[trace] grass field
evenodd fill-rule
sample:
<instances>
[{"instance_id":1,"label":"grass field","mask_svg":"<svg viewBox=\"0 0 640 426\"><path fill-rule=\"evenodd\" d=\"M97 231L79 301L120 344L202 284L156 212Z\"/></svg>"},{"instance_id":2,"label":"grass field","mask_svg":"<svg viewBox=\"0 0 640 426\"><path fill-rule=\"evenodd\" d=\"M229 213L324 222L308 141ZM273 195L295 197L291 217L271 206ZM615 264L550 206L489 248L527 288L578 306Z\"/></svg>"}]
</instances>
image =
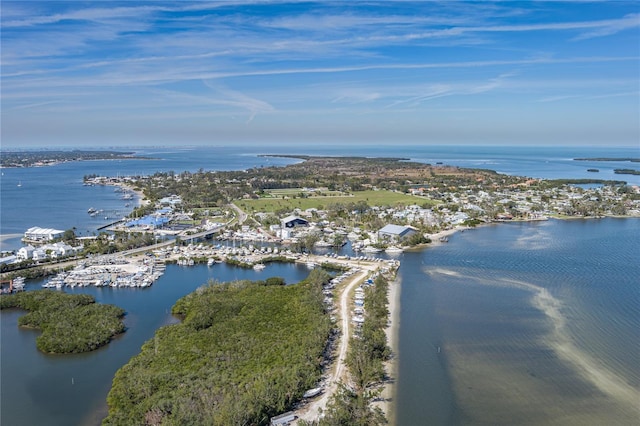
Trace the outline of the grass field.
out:
<instances>
[{"instance_id":1,"label":"grass field","mask_svg":"<svg viewBox=\"0 0 640 426\"><path fill-rule=\"evenodd\" d=\"M337 196L346 195L340 191L331 191L326 188L318 188L314 191L310 191L302 188L286 188L284 189L272 189L264 191L270 195L275 198L282 198L282 196L291 197L299 195L301 192L309 196L314 196L320 193L324 196Z\"/></svg>"},{"instance_id":2,"label":"grass field","mask_svg":"<svg viewBox=\"0 0 640 426\"><path fill-rule=\"evenodd\" d=\"M269 198L254 200L238 200L233 202L239 207L247 212L273 212L282 209L292 210L298 208L303 210L311 208L324 209L335 203L355 203L359 201L364 201L371 206L396 206L400 204L409 205L416 204L421 206L426 203L433 205L437 202L420 197L403 194L395 192L381 190L383 191L365 191L355 192L349 195L337 196L324 196L304 198L290 198L286 199L278 198Z\"/></svg>"}]
</instances>

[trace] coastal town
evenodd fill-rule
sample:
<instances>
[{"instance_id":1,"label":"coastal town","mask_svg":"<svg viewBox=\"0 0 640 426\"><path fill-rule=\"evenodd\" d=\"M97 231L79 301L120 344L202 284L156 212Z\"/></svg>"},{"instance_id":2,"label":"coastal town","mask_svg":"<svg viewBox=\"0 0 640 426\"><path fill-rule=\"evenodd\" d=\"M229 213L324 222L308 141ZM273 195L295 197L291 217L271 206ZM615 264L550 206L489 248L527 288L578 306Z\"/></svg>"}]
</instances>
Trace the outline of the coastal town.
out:
<instances>
[{"instance_id":1,"label":"coastal town","mask_svg":"<svg viewBox=\"0 0 640 426\"><path fill-rule=\"evenodd\" d=\"M552 218L596 218L606 216L640 216L640 188L620 182L565 182L501 175L490 171L414 163L401 159L336 158L301 156L298 164L236 172L160 173L150 176L85 176L84 184L110 186L128 200L138 199L138 205L128 217L117 218L103 227L98 235L78 237L70 230L60 230L35 226L25 231L24 246L14 252L3 253L0 263L4 273L16 278L25 267L78 259L73 271L60 271L44 285L50 287L85 285L124 287L148 287L161 275L164 264L192 265L196 263L231 262L249 267L261 267L264 258L279 256L299 257L321 251L337 254L346 244L357 257L375 257L378 252L390 255L434 241L446 242L450 233L483 224L510 221L537 221ZM140 248L151 256L124 256L125 250ZM98 211L90 206L86 214L95 215Z\"/></svg>"},{"instance_id":2,"label":"coastal town","mask_svg":"<svg viewBox=\"0 0 640 426\"><path fill-rule=\"evenodd\" d=\"M379 276L392 282L399 263L396 257L404 251L447 242L454 233L490 223L518 221L543 221L552 218L597 218L607 216L640 216L640 188L619 182L557 182L503 175L488 171L409 163L400 159L324 158L305 157L301 163L292 166L237 172L160 173L152 176L85 176L84 185L111 186L138 204L128 217L116 218L101 229L98 235L78 237L70 230L33 227L25 231L23 248L2 256L4 293L24 290L25 272L42 267L48 277L42 287L57 289L90 286L124 289L149 287L161 277L169 263L184 267L205 264L213 269L219 262L260 271L270 262L296 262L312 270L316 268L339 271L322 286L325 308L343 336L334 342L332 362L326 364L322 380L313 388L308 389L297 409L271 418L271 424L293 424L299 420L314 421L337 392L339 383L349 382L347 370L342 367L347 358L349 337L357 336L368 317L365 293ZM397 290L392 285L390 298L393 305ZM88 207L87 215L99 213L92 207ZM382 394L389 398L388 386Z\"/></svg>"}]
</instances>

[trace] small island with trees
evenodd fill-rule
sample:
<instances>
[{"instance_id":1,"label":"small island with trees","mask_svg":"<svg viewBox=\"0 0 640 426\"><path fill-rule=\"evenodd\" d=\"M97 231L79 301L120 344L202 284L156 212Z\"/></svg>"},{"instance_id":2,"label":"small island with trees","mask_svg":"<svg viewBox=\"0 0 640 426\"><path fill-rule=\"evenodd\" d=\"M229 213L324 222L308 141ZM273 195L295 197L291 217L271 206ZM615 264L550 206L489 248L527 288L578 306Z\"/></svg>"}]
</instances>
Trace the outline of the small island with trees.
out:
<instances>
[{"instance_id":1,"label":"small island with trees","mask_svg":"<svg viewBox=\"0 0 640 426\"><path fill-rule=\"evenodd\" d=\"M30 312L18 319L18 326L38 329L43 332L36 340L37 348L42 352L54 354L62 354L79 353L92 351L110 342L113 337L125 331L125 327L122 319L125 314L124 310L113 305L97 304L92 296L81 294L75 295L48 290L39 290L0 296L0 309L19 308Z\"/></svg>"},{"instance_id":2,"label":"small island with trees","mask_svg":"<svg viewBox=\"0 0 640 426\"><path fill-rule=\"evenodd\" d=\"M636 175L640 175L640 170L630 169L624 168L626 169L614 169L614 173L617 174L623 174Z\"/></svg>"}]
</instances>

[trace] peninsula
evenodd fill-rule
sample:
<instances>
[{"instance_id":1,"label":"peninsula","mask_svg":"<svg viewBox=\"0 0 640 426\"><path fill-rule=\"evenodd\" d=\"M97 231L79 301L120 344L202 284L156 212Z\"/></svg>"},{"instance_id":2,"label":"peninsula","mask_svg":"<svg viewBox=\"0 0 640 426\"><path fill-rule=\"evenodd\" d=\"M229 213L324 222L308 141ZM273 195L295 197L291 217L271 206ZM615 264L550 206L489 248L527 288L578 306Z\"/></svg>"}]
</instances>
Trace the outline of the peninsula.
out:
<instances>
[{"instance_id":1,"label":"peninsula","mask_svg":"<svg viewBox=\"0 0 640 426\"><path fill-rule=\"evenodd\" d=\"M122 159L146 159L143 157L135 156L134 152L98 150L69 150L71 151L57 150L27 151L3 151L0 152L0 167L6 168L25 167L35 167L48 166L71 161L105 160Z\"/></svg>"}]
</instances>

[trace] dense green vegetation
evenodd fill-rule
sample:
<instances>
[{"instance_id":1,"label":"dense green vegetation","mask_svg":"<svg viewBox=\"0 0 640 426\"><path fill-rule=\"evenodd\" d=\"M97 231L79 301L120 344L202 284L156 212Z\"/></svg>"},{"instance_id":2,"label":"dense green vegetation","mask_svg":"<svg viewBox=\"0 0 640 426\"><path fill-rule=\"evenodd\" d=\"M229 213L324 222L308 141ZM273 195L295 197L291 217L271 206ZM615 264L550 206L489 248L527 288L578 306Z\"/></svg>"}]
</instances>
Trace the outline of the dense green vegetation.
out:
<instances>
[{"instance_id":1,"label":"dense green vegetation","mask_svg":"<svg viewBox=\"0 0 640 426\"><path fill-rule=\"evenodd\" d=\"M540 182L539 187L543 189L548 188L560 187L566 185L596 184L610 185L614 186L619 185L625 185L626 181L613 180L593 179L551 179L545 180Z\"/></svg>"},{"instance_id":2,"label":"dense green vegetation","mask_svg":"<svg viewBox=\"0 0 640 426\"><path fill-rule=\"evenodd\" d=\"M636 175L640 175L640 170L630 169L614 169L614 173L617 174L625 174Z\"/></svg>"},{"instance_id":3,"label":"dense green vegetation","mask_svg":"<svg viewBox=\"0 0 640 426\"><path fill-rule=\"evenodd\" d=\"M421 199L405 195L409 187L422 186L434 189L443 189L461 185L485 186L493 182L502 184L519 183L523 178L503 176L491 171L461 169L456 167L442 166L433 167L429 165L396 159L353 157L305 157L301 163L280 167L255 168L242 171L206 171L176 173L172 171L137 178L135 185L152 204L160 198L175 194L182 198L182 207L187 211L199 208L217 208L235 200L254 200L264 202L245 207L249 212L253 206L255 212L284 209L316 207L320 204L326 208L329 204L334 203L364 200L372 205L418 204ZM316 197L302 188L322 188L322 194L335 196ZM277 190L272 196L282 195L276 198L265 199L273 190Z\"/></svg>"},{"instance_id":4,"label":"dense green vegetation","mask_svg":"<svg viewBox=\"0 0 640 426\"><path fill-rule=\"evenodd\" d=\"M102 233L94 240L88 240L85 244L84 254L109 254L137 248L151 245L156 242L155 237L152 233L130 232L124 232L120 231L114 233L112 236L107 233Z\"/></svg>"},{"instance_id":5,"label":"dense green vegetation","mask_svg":"<svg viewBox=\"0 0 640 426\"><path fill-rule=\"evenodd\" d=\"M125 311L113 305L96 304L94 298L89 295L74 295L48 290L40 290L0 296L0 309L13 308L25 309L30 312L17 320L20 326L35 328L42 330L42 334L36 339L38 349L47 353L80 353L94 350L108 343L112 337L125 331L125 327L122 321Z\"/></svg>"},{"instance_id":6,"label":"dense green vegetation","mask_svg":"<svg viewBox=\"0 0 640 426\"><path fill-rule=\"evenodd\" d=\"M34 266L34 261L30 259L19 262L0 265L0 272L4 273L8 273L3 279L12 279L18 276L24 277L26 279L33 279L45 277L52 274L52 272L40 266ZM10 273L12 271L20 271L16 272Z\"/></svg>"},{"instance_id":7,"label":"dense green vegetation","mask_svg":"<svg viewBox=\"0 0 640 426\"><path fill-rule=\"evenodd\" d=\"M109 413L104 425L126 425L147 424L180 425L188 424L233 425L268 424L270 417L289 410L305 391L317 385L321 372L320 368L332 324L324 310L322 284L331 277L322 270L314 269L306 280L296 285L284 286L277 279L258 283L243 281L221 284L210 283L178 301L171 312L182 318L183 322L158 329L154 338L143 345L141 352L117 372L108 399Z\"/></svg>"}]
</instances>

